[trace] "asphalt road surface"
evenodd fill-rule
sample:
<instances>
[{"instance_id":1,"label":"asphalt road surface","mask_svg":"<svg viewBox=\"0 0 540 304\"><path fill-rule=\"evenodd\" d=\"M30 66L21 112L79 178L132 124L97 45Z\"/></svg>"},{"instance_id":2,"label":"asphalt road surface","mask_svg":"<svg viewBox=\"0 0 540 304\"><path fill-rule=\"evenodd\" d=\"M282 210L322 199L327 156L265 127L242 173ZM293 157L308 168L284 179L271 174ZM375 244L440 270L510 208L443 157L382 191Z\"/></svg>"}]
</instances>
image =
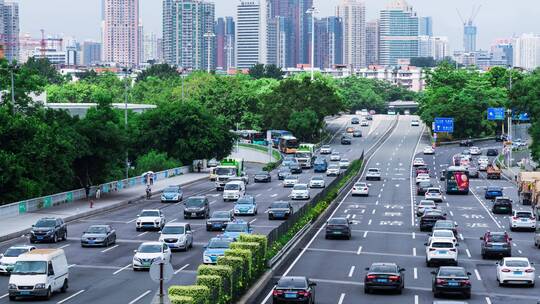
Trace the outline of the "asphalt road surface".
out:
<instances>
[{"instance_id":1,"label":"asphalt road surface","mask_svg":"<svg viewBox=\"0 0 540 304\"><path fill-rule=\"evenodd\" d=\"M434 299L431 289L433 268L426 267L425 244L428 234L420 231L413 207L420 199L416 194L412 170L412 160L416 157L422 157L429 166L433 184L445 187L439 180L440 171L449 165L452 156L466 149L455 146L437 147L435 155L422 155L422 148L429 144L429 139L423 133L423 128L410 126L411 116L402 116L397 127L367 163L366 168L375 167L381 169L383 181L371 181L369 197L353 197L347 194L331 217L347 217L353 221L352 240L325 240L324 229L318 228L314 236L303 243L298 254L278 270L275 280L284 275L293 276L305 276L316 282L316 303L333 304L384 303L433 303ZM499 287L496 278L496 260L483 260L480 253L480 237L487 231L508 231L513 239L512 255L527 257L538 266L540 262L540 251L534 247L534 232L510 232L507 215L492 215L489 202L483 199L484 187L491 185L504 187L504 194L514 200L514 209L525 209L530 210L530 206L522 206L518 202L515 184L507 180L486 180L483 172L480 178L471 180L471 193L467 195L444 195L444 202L439 205L447 212L448 218L457 222L459 235L458 264L471 273L472 297L469 301L458 298L449 299L468 303L483 304L507 303L536 304L540 297L538 283L535 288ZM376 262L394 262L405 269L405 289L401 295L387 293L365 294L363 287L365 268ZM254 303L271 303L271 289L274 284L268 284ZM500 147L500 143L488 142L477 145L484 150L488 147ZM540 274L537 266L536 276Z\"/></svg>"},{"instance_id":2,"label":"asphalt road surface","mask_svg":"<svg viewBox=\"0 0 540 304\"><path fill-rule=\"evenodd\" d=\"M160 235L156 232L136 232L135 225L136 216L143 209L160 208L164 213L168 222L189 222L194 230L194 247L186 252L173 252L172 263L175 274L173 278L166 286L194 284L197 268L202 262L203 245L220 232L206 232L204 219L183 220L183 204L161 204L158 197L154 197L150 200L143 200L117 210L68 223L68 240L54 244L36 244L37 248L61 248L65 250L70 267L69 280L70 288L66 294L56 294L47 302L62 303L150 303L159 286L151 280L148 272L135 272L130 268L134 252L143 241L157 241ZM332 143L333 149L341 152L343 156L352 160L360 157L364 149L369 149L388 129L396 118L395 116L376 115L369 127L363 127L364 137L353 139L353 144L349 146L340 145L339 136L348 125L352 116L343 116L328 122L328 129L336 135ZM251 223L255 233L267 233L279 225L281 221L269 221L264 212L271 202L278 200L288 200L290 189L284 188L273 171L271 183L250 183L247 187L247 194L253 195L257 199L259 214L242 218ZM117 244L106 248L80 248L80 236L87 227L94 224L110 224L117 230ZM200 181L183 188L185 198L197 195L206 195L211 203L211 211L232 209L233 202L223 202L222 192L217 192L212 181ZM30 244L26 236L0 243L0 252L4 252L8 247L18 244ZM0 303L8 303L7 287L9 277L0 277ZM305 170L300 176L300 182L308 182L314 170ZM260 165L248 164L247 170L250 177L260 169ZM297 211L307 201L294 201L293 205ZM309 190L312 197L320 190ZM325 177L327 182L334 179Z\"/></svg>"}]
</instances>

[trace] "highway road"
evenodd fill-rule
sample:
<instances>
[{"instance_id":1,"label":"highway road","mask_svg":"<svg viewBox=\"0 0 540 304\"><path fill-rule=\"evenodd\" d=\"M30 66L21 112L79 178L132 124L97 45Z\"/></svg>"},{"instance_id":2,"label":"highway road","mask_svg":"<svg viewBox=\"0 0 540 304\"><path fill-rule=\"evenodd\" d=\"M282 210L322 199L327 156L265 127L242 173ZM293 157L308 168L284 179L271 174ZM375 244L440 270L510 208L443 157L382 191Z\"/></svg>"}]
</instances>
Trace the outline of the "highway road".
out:
<instances>
[{"instance_id":1,"label":"highway road","mask_svg":"<svg viewBox=\"0 0 540 304\"><path fill-rule=\"evenodd\" d=\"M161 204L158 197L153 197L150 201L143 200L126 207L68 223L68 240L55 244L37 244L37 248L61 248L65 250L70 268L70 288L66 294L55 294L51 300L44 302L65 303L150 303L158 288L158 284L151 281L148 272L134 272L131 268L133 252L143 241L157 241L159 236L158 232L136 232L134 223L139 212L143 209L160 208L164 213L168 222L189 222L194 229L194 248L186 252L173 252L172 263L175 273L174 277L167 285L180 285L194 284L197 268L202 262L203 246L213 237L219 233L205 231L205 219L183 220L183 204ZM328 122L328 129L338 135L332 142L333 148L352 160L360 157L363 150L372 146L390 127L395 116L376 115L369 127L363 128L364 137L353 139L353 144L349 146L339 145L339 135L350 122L351 116L344 116ZM291 189L285 189L273 171L271 183L263 184L250 183L247 187L247 194L253 195L257 199L259 212L258 216L250 216L243 218L251 223L255 233L267 233L279 225L281 221L269 221L264 211L274 200L287 200ZM79 237L92 224L110 224L117 230L117 244L108 248L81 248ZM222 201L221 192L216 191L212 181L199 181L183 188L185 198L197 195L205 195L209 198L212 211L232 209L234 203ZM0 243L0 251L3 252L9 247L16 244L30 244L26 236ZM0 277L0 303L8 303L7 293L8 277ZM312 170L305 170L300 177L300 182L306 182L314 175ZM251 176L260 169L260 165L248 164L248 172ZM292 203L297 211L307 201L296 201ZM321 190L310 190L311 197ZM329 182L332 178L324 178Z\"/></svg>"},{"instance_id":2,"label":"highway road","mask_svg":"<svg viewBox=\"0 0 540 304\"><path fill-rule=\"evenodd\" d=\"M323 228L317 227L314 236L301 242L298 255L278 269L274 281L283 276L305 276L316 282L316 303L333 304L381 303L433 303L434 299L431 289L433 268L426 267L425 244L428 234L420 231L413 207L421 198L416 196L412 167L413 157L422 157L429 166L433 183L443 186L439 180L440 171L449 164L452 156L465 149L455 146L438 147L435 155L423 155L422 150L429 142L429 138L423 134L423 128L410 126L411 116L402 116L396 129L368 161L365 168L376 167L383 173L383 181L370 181L370 195L366 197L353 197L349 194L341 201L331 217L347 217L353 221L352 240L325 240ZM483 199L485 186L498 185L504 188L505 195L518 202L515 184L507 180L486 180L484 172L479 178L471 180L471 194L444 196L444 202L440 205L458 225L459 237L458 258L459 264L472 274L472 298L467 303L484 304L507 303L536 304L540 297L538 286L534 288L499 287L496 281L496 260L483 260L480 253L480 237L486 231L508 231L513 239L513 256L527 257L538 266L540 262L539 250L533 246L533 232L510 232L507 215L492 215L489 202ZM405 269L405 289L401 295L387 293L365 294L363 286L365 269L375 262L394 262ZM252 303L271 303L272 283L267 286ZM499 147L495 142L478 144L484 150L488 147ZM515 202L514 209L531 209ZM536 276L540 273L537 267Z\"/></svg>"}]
</instances>

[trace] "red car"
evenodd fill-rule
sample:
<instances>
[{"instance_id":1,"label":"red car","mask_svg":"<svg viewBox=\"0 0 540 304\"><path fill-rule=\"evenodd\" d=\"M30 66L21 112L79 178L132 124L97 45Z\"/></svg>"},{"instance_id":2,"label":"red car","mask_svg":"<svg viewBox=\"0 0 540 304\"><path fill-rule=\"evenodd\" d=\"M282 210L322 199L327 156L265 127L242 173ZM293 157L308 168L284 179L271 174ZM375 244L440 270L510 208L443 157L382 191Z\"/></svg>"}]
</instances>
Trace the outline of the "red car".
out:
<instances>
[{"instance_id":1,"label":"red car","mask_svg":"<svg viewBox=\"0 0 540 304\"><path fill-rule=\"evenodd\" d=\"M418 166L415 170L415 175L417 176L422 173L429 174L429 169L427 167L423 166L419 167Z\"/></svg>"}]
</instances>

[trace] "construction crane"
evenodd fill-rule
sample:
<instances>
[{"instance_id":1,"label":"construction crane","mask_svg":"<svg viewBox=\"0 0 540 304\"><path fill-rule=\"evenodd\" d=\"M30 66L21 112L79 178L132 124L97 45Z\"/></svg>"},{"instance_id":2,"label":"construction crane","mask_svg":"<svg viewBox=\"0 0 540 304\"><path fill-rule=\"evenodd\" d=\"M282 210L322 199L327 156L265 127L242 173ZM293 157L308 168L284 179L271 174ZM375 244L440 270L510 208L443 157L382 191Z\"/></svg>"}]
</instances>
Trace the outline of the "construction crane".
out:
<instances>
[{"instance_id":1,"label":"construction crane","mask_svg":"<svg viewBox=\"0 0 540 304\"><path fill-rule=\"evenodd\" d=\"M63 49L63 38L61 38L45 37L45 29L40 29L42 38L41 36L40 46L41 58L46 58L46 53L49 46L49 43L53 42L57 42L59 47L59 48L56 49L59 50L59 51Z\"/></svg>"},{"instance_id":2,"label":"construction crane","mask_svg":"<svg viewBox=\"0 0 540 304\"><path fill-rule=\"evenodd\" d=\"M472 25L478 14L482 6L482 5L477 6L479 7L473 6L469 19L465 20L462 15L460 11L456 8L458 15L464 26L468 25Z\"/></svg>"}]
</instances>

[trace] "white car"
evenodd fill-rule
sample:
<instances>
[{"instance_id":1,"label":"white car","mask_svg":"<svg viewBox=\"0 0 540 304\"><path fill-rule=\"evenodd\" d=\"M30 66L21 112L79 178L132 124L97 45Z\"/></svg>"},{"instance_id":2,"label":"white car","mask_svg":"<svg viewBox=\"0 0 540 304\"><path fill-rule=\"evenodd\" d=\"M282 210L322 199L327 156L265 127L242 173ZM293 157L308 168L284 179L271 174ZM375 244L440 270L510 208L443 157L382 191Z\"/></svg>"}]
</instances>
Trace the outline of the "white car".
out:
<instances>
[{"instance_id":1,"label":"white car","mask_svg":"<svg viewBox=\"0 0 540 304\"><path fill-rule=\"evenodd\" d=\"M438 264L451 265L457 266L458 262L458 251L455 244L448 238L436 238L432 237L426 244L426 265L429 267L436 263Z\"/></svg>"},{"instance_id":2,"label":"white car","mask_svg":"<svg viewBox=\"0 0 540 304\"><path fill-rule=\"evenodd\" d=\"M510 218L510 227L511 231L513 231L517 229L526 229L535 230L536 226L536 219L532 211L514 210L513 209L512 215Z\"/></svg>"},{"instance_id":3,"label":"white car","mask_svg":"<svg viewBox=\"0 0 540 304\"><path fill-rule=\"evenodd\" d=\"M499 287L507 284L525 284L530 287L534 287L535 283L535 269L526 257L504 257L501 261L497 263L497 280L499 283Z\"/></svg>"},{"instance_id":4,"label":"white car","mask_svg":"<svg viewBox=\"0 0 540 304\"><path fill-rule=\"evenodd\" d=\"M457 239L454 234L453 231L445 229L440 229L438 230L434 230L430 236L428 240L432 238L442 239L446 239L450 240L455 244L459 243L458 242Z\"/></svg>"},{"instance_id":5,"label":"white car","mask_svg":"<svg viewBox=\"0 0 540 304\"><path fill-rule=\"evenodd\" d=\"M341 160L341 156L339 152L335 151L334 153L333 151L330 157L330 160L333 161L339 161Z\"/></svg>"},{"instance_id":6,"label":"white car","mask_svg":"<svg viewBox=\"0 0 540 304\"><path fill-rule=\"evenodd\" d=\"M361 127L365 127L369 126L369 122L366 120L362 120L360 125Z\"/></svg>"},{"instance_id":7,"label":"white car","mask_svg":"<svg viewBox=\"0 0 540 304\"><path fill-rule=\"evenodd\" d=\"M421 158L415 158L413 162L413 166L417 167L418 166L424 166L425 164L424 160Z\"/></svg>"},{"instance_id":8,"label":"white car","mask_svg":"<svg viewBox=\"0 0 540 304\"><path fill-rule=\"evenodd\" d=\"M332 164L328 166L326 173L327 176L337 176L341 173L341 169L340 169L339 165L335 164Z\"/></svg>"},{"instance_id":9,"label":"white car","mask_svg":"<svg viewBox=\"0 0 540 304\"><path fill-rule=\"evenodd\" d=\"M350 161L348 159L344 158L339 161L339 167L343 169L347 169L350 165Z\"/></svg>"},{"instance_id":10,"label":"white car","mask_svg":"<svg viewBox=\"0 0 540 304\"><path fill-rule=\"evenodd\" d=\"M423 154L426 155L432 155L436 152L435 151L432 146L426 146L423 150Z\"/></svg>"},{"instance_id":11,"label":"white car","mask_svg":"<svg viewBox=\"0 0 540 304\"><path fill-rule=\"evenodd\" d=\"M419 120L415 119L414 118L411 122L411 126L419 126L420 124Z\"/></svg>"},{"instance_id":12,"label":"white car","mask_svg":"<svg viewBox=\"0 0 540 304\"><path fill-rule=\"evenodd\" d=\"M296 184L293 188L289 197L294 200L307 199L309 199L310 198L309 191L307 184Z\"/></svg>"},{"instance_id":13,"label":"white car","mask_svg":"<svg viewBox=\"0 0 540 304\"><path fill-rule=\"evenodd\" d=\"M435 202L442 202L443 200L443 196L441 191L440 188L436 187L431 187L433 188L428 188L425 193L425 199L427 200L431 200Z\"/></svg>"},{"instance_id":14,"label":"white car","mask_svg":"<svg viewBox=\"0 0 540 304\"><path fill-rule=\"evenodd\" d=\"M231 200L235 201L245 195L246 189L244 181L236 180L234 181L230 181L225 184L223 194L223 200L226 201Z\"/></svg>"},{"instance_id":15,"label":"white car","mask_svg":"<svg viewBox=\"0 0 540 304\"><path fill-rule=\"evenodd\" d=\"M377 168L369 168L366 174L366 180L381 180L381 173L379 169Z\"/></svg>"},{"instance_id":16,"label":"white car","mask_svg":"<svg viewBox=\"0 0 540 304\"><path fill-rule=\"evenodd\" d=\"M159 237L159 241L164 243L172 250L178 249L179 250L187 250L193 246L193 233L191 227L189 223L176 223L172 222L174 223L169 223L164 226Z\"/></svg>"},{"instance_id":17,"label":"white car","mask_svg":"<svg viewBox=\"0 0 540 304\"><path fill-rule=\"evenodd\" d=\"M480 155L481 153L481 149L480 151L479 147L474 146L472 147L471 148L470 146L469 151L471 155Z\"/></svg>"},{"instance_id":18,"label":"white car","mask_svg":"<svg viewBox=\"0 0 540 304\"><path fill-rule=\"evenodd\" d=\"M489 162L489 157L487 156L481 156L477 159L479 160L477 161L479 165L483 163L488 164Z\"/></svg>"},{"instance_id":19,"label":"white car","mask_svg":"<svg viewBox=\"0 0 540 304\"><path fill-rule=\"evenodd\" d=\"M154 262L159 260L163 260L166 262L170 262L171 258L171 250L168 245L162 242L143 242L138 248L135 252L132 263L133 270L149 269Z\"/></svg>"},{"instance_id":20,"label":"white car","mask_svg":"<svg viewBox=\"0 0 540 304\"><path fill-rule=\"evenodd\" d=\"M416 215L418 216L422 216L426 210L431 209L437 209L437 207L436 203L432 200L422 200L417 204L417 208Z\"/></svg>"},{"instance_id":21,"label":"white car","mask_svg":"<svg viewBox=\"0 0 540 304\"><path fill-rule=\"evenodd\" d=\"M415 179L416 184L419 184L421 182L429 182L430 180L430 178L429 174L425 173L421 173L417 175Z\"/></svg>"},{"instance_id":22,"label":"white car","mask_svg":"<svg viewBox=\"0 0 540 304\"><path fill-rule=\"evenodd\" d=\"M283 181L283 186L286 187L292 187L296 184L298 183L298 177L294 175L290 175L286 177L285 178Z\"/></svg>"},{"instance_id":23,"label":"white car","mask_svg":"<svg viewBox=\"0 0 540 304\"><path fill-rule=\"evenodd\" d=\"M314 176L310 179L309 186L311 188L325 188L325 181L323 177L324 176Z\"/></svg>"},{"instance_id":24,"label":"white car","mask_svg":"<svg viewBox=\"0 0 540 304\"><path fill-rule=\"evenodd\" d=\"M146 209L141 211L137 218L135 223L136 225L136 231L147 229L161 230L164 226L166 221L163 213L158 209Z\"/></svg>"},{"instance_id":25,"label":"white car","mask_svg":"<svg viewBox=\"0 0 540 304\"><path fill-rule=\"evenodd\" d=\"M369 196L369 186L367 183L361 182L356 182L353 187L351 192L352 196Z\"/></svg>"},{"instance_id":26,"label":"white car","mask_svg":"<svg viewBox=\"0 0 540 304\"><path fill-rule=\"evenodd\" d=\"M331 154L332 152L332 148L328 145L323 145L320 150L320 154Z\"/></svg>"},{"instance_id":27,"label":"white car","mask_svg":"<svg viewBox=\"0 0 540 304\"><path fill-rule=\"evenodd\" d=\"M0 254L0 274L7 274L11 273L16 262L18 257L22 254L29 252L37 248L36 247L27 245L21 245L19 246L12 246L7 249L4 254Z\"/></svg>"}]
</instances>

